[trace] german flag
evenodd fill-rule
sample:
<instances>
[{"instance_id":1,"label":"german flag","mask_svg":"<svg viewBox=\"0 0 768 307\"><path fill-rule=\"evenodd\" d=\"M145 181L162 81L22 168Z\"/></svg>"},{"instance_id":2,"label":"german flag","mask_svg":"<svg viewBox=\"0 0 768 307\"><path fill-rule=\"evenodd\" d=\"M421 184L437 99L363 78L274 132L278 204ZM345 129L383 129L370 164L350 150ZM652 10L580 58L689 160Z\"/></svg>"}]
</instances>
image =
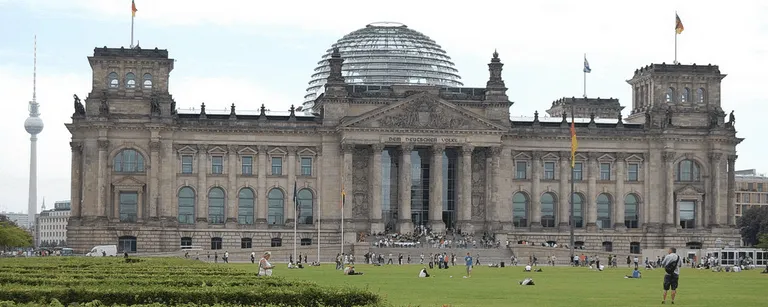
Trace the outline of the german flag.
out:
<instances>
[{"instance_id":1,"label":"german flag","mask_svg":"<svg viewBox=\"0 0 768 307\"><path fill-rule=\"evenodd\" d=\"M680 18L676 12L676 18L675 31L677 34L681 34L684 30L684 27L682 22Z\"/></svg>"},{"instance_id":2,"label":"german flag","mask_svg":"<svg viewBox=\"0 0 768 307\"><path fill-rule=\"evenodd\" d=\"M135 17L137 10L134 0L132 0L132 8L131 6L132 13L132 17Z\"/></svg>"},{"instance_id":3,"label":"german flag","mask_svg":"<svg viewBox=\"0 0 768 307\"><path fill-rule=\"evenodd\" d=\"M571 140L571 165L572 169L575 168L575 154L577 150L578 146L578 143L576 135L575 124L573 120L572 119L571 128L570 126Z\"/></svg>"},{"instance_id":4,"label":"german flag","mask_svg":"<svg viewBox=\"0 0 768 307\"><path fill-rule=\"evenodd\" d=\"M342 182L341 200L340 207L343 211L343 209L345 202L346 195L344 187Z\"/></svg>"}]
</instances>

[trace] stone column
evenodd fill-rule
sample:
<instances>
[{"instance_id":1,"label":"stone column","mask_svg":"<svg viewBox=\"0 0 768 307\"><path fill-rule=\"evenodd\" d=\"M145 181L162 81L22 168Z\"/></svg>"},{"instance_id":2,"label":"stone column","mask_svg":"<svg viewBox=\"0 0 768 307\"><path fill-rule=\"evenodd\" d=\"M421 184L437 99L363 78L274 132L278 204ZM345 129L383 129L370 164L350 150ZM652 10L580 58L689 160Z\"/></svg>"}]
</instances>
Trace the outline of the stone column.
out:
<instances>
[{"instance_id":1,"label":"stone column","mask_svg":"<svg viewBox=\"0 0 768 307\"><path fill-rule=\"evenodd\" d=\"M615 206L614 223L613 228L619 230L626 230L625 219L625 201L624 197L625 193L624 186L626 178L625 171L627 154L620 152L616 152L616 180L614 197Z\"/></svg>"},{"instance_id":2,"label":"stone column","mask_svg":"<svg viewBox=\"0 0 768 307\"><path fill-rule=\"evenodd\" d=\"M256 171L257 179L257 191L256 214L257 218L255 222L262 227L267 226L268 201L267 182L267 173L268 175L270 166L267 160L268 152L268 146L264 145L259 145L257 148L258 161L254 169Z\"/></svg>"},{"instance_id":3,"label":"stone column","mask_svg":"<svg viewBox=\"0 0 768 307\"><path fill-rule=\"evenodd\" d=\"M197 171L198 178L197 189L196 220L199 223L207 223L208 210L207 195L208 191L207 180L207 152L208 146L204 144L201 144L197 146L198 153L197 158L198 162Z\"/></svg>"},{"instance_id":4,"label":"stone column","mask_svg":"<svg viewBox=\"0 0 768 307\"><path fill-rule=\"evenodd\" d=\"M458 188L459 196L458 194L459 203L457 207L458 226L463 232L471 229L472 210L472 154L474 147L470 145L464 145L461 149L462 154L461 158L460 183L458 184Z\"/></svg>"},{"instance_id":5,"label":"stone column","mask_svg":"<svg viewBox=\"0 0 768 307\"><path fill-rule=\"evenodd\" d=\"M82 195L82 151L83 147L81 142L70 142L71 150L71 210L70 217L73 218L79 219L81 215Z\"/></svg>"},{"instance_id":6,"label":"stone column","mask_svg":"<svg viewBox=\"0 0 768 307\"><path fill-rule=\"evenodd\" d=\"M721 200L720 185L721 187L721 177L722 153L710 153L709 156L711 168L710 169L710 177L713 179L710 181L711 189L710 188L711 194L707 199L709 203L708 209L709 217L708 222L710 227L717 227L721 226L719 217L721 211L719 207Z\"/></svg>"},{"instance_id":7,"label":"stone column","mask_svg":"<svg viewBox=\"0 0 768 307\"><path fill-rule=\"evenodd\" d=\"M320 222L321 218L325 219L321 214L323 213L322 209L324 202L323 192L321 192L325 190L324 186L323 177L324 172L323 165L323 159L322 152L323 146L321 145L315 147L316 155L316 159L314 162L313 176L316 178L317 184L315 196L315 200L313 210L313 215L315 223L318 223ZM320 237L316 238L318 243L315 244L320 244ZM319 226L315 224L315 228Z\"/></svg>"},{"instance_id":8,"label":"stone column","mask_svg":"<svg viewBox=\"0 0 768 307\"><path fill-rule=\"evenodd\" d=\"M286 200L285 211L286 225L293 225L296 221L295 213L296 215L295 205L293 201L294 199L294 190L296 183L297 164L296 155L298 151L298 147L292 146L287 147L288 155L287 160L288 168L288 183L286 187L288 196Z\"/></svg>"},{"instance_id":9,"label":"stone column","mask_svg":"<svg viewBox=\"0 0 768 307\"><path fill-rule=\"evenodd\" d=\"M173 148L173 140L163 140L161 142L163 149L160 155L164 154L164 157L161 162L158 187L159 185L160 202L158 205L160 208L160 213L161 219L176 221L178 218L178 202L177 197L178 187L176 183L176 177L178 165L180 165L180 161L175 157L177 156Z\"/></svg>"},{"instance_id":10,"label":"stone column","mask_svg":"<svg viewBox=\"0 0 768 307\"><path fill-rule=\"evenodd\" d=\"M384 149L384 144L373 144L372 147L370 182L371 197L370 201L371 207L370 215L371 225L370 233L377 233L384 232L384 225L382 219L382 152Z\"/></svg>"},{"instance_id":11,"label":"stone column","mask_svg":"<svg viewBox=\"0 0 768 307\"><path fill-rule=\"evenodd\" d=\"M514 192L512 188L512 179L514 172L512 167L511 152L511 148L507 147L501 147L499 156L496 163L498 166L497 173L496 190L498 191L497 212L497 220L499 221L501 229L505 234L513 229L512 210L513 212L512 200Z\"/></svg>"},{"instance_id":12,"label":"stone column","mask_svg":"<svg viewBox=\"0 0 768 307\"><path fill-rule=\"evenodd\" d=\"M107 218L106 204L108 203L107 196L109 189L106 181L107 175L107 171L109 167L108 155L107 151L109 148L109 141L100 139L98 142L98 167L97 190L98 192L96 212L95 216Z\"/></svg>"},{"instance_id":13,"label":"stone column","mask_svg":"<svg viewBox=\"0 0 768 307\"><path fill-rule=\"evenodd\" d=\"M597 188L597 179L599 175L599 167L597 160L599 153L593 152L588 152L588 183L586 199L585 201L586 209L582 208L582 210L587 212L586 219L587 220L586 227L588 232L593 232L597 231L597 227L596 223L597 219L597 212L596 199L598 191Z\"/></svg>"},{"instance_id":14,"label":"stone column","mask_svg":"<svg viewBox=\"0 0 768 307\"><path fill-rule=\"evenodd\" d=\"M411 163L411 152L414 150L412 145L407 144L401 146L401 162L399 167L400 179L398 188L399 200L398 213L399 211L398 232L400 233L411 233L413 230L413 224L411 216L411 186L412 182Z\"/></svg>"},{"instance_id":15,"label":"stone column","mask_svg":"<svg viewBox=\"0 0 768 307\"><path fill-rule=\"evenodd\" d=\"M139 189L138 191L137 222L145 220L147 215L144 211L144 208L146 204L145 200L145 196L143 190ZM119 219L119 215L118 213L118 217Z\"/></svg>"},{"instance_id":16,"label":"stone column","mask_svg":"<svg viewBox=\"0 0 768 307\"><path fill-rule=\"evenodd\" d=\"M491 192L488 198L490 201L486 208L489 214L490 230L495 231L501 228L500 222L501 208L501 192L503 181L501 177L501 156L502 148L498 146L489 148L489 151L491 164L490 173L491 180L489 183L490 190Z\"/></svg>"},{"instance_id":17,"label":"stone column","mask_svg":"<svg viewBox=\"0 0 768 307\"><path fill-rule=\"evenodd\" d=\"M738 157L737 155L729 155L727 159L728 159L728 171L727 210L727 225L730 227L736 227L735 214L735 162Z\"/></svg>"},{"instance_id":18,"label":"stone column","mask_svg":"<svg viewBox=\"0 0 768 307\"><path fill-rule=\"evenodd\" d=\"M430 173L429 214L429 225L433 232L440 233L445 232L445 224L442 220L443 204L443 155L445 148L445 146L437 144L432 146L431 151Z\"/></svg>"},{"instance_id":19,"label":"stone column","mask_svg":"<svg viewBox=\"0 0 768 307\"><path fill-rule=\"evenodd\" d=\"M679 223L676 217L675 211L674 186L674 161L676 156L674 152L664 151L662 156L665 166L666 175L665 180L665 195L664 199L665 217L664 223L666 228L674 228L678 227Z\"/></svg>"},{"instance_id":20,"label":"stone column","mask_svg":"<svg viewBox=\"0 0 768 307\"><path fill-rule=\"evenodd\" d=\"M353 153L355 149L355 144L346 143L341 145L342 147L343 158L341 168L343 189L346 195L344 204L343 205L343 212L346 225L352 220L354 191L353 180ZM352 228L345 225L345 232L353 231Z\"/></svg>"},{"instance_id":21,"label":"stone column","mask_svg":"<svg viewBox=\"0 0 768 307\"><path fill-rule=\"evenodd\" d=\"M150 160L149 167L150 174L148 200L149 208L148 217L152 220L157 220L160 215L158 202L160 197L159 175L162 164L160 160L160 155L161 143L157 140L153 140L149 142L150 154Z\"/></svg>"},{"instance_id":22,"label":"stone column","mask_svg":"<svg viewBox=\"0 0 768 307\"><path fill-rule=\"evenodd\" d=\"M572 200L569 181L571 176L570 157L570 151L562 151L558 153L560 154L559 166L560 170L559 175L559 191L560 199L558 199L558 210L557 215L558 215L560 231L569 231L570 221L570 206Z\"/></svg>"},{"instance_id":23,"label":"stone column","mask_svg":"<svg viewBox=\"0 0 768 307\"><path fill-rule=\"evenodd\" d=\"M542 153L538 151L534 151L532 154L531 173L532 189L530 197L531 208L529 213L530 219L530 226L532 230L542 228L541 223L541 205L540 198L542 193L541 191L540 184L542 169Z\"/></svg>"},{"instance_id":24,"label":"stone column","mask_svg":"<svg viewBox=\"0 0 768 307\"><path fill-rule=\"evenodd\" d=\"M233 227L238 223L238 208L237 204L239 197L237 179L238 160L237 155L238 146L234 145L228 145L227 148L228 152L227 163L228 168L227 173L228 180L225 215L226 219L226 224Z\"/></svg>"}]
</instances>

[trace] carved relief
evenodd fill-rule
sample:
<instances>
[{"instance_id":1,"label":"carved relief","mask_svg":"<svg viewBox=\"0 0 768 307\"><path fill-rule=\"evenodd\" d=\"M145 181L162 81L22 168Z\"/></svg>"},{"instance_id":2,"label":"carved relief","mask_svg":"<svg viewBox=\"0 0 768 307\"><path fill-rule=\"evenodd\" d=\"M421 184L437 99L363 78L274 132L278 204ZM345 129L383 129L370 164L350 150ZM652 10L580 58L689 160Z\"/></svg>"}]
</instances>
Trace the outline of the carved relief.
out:
<instances>
[{"instance_id":1,"label":"carved relief","mask_svg":"<svg viewBox=\"0 0 768 307\"><path fill-rule=\"evenodd\" d=\"M731 163L735 163L735 162L738 157L738 155L729 155L728 158L728 162Z\"/></svg>"},{"instance_id":2,"label":"carved relief","mask_svg":"<svg viewBox=\"0 0 768 307\"><path fill-rule=\"evenodd\" d=\"M435 144L437 145L434 145L430 148L433 155L442 155L445 150L446 147L445 146L440 144Z\"/></svg>"},{"instance_id":3,"label":"carved relief","mask_svg":"<svg viewBox=\"0 0 768 307\"><path fill-rule=\"evenodd\" d=\"M287 150L290 155L294 155L298 151L298 147L296 146L289 146L288 145Z\"/></svg>"},{"instance_id":4,"label":"carved relief","mask_svg":"<svg viewBox=\"0 0 768 307\"><path fill-rule=\"evenodd\" d=\"M490 147L489 149L489 153L491 157L499 157L501 156L502 148L497 146L495 147Z\"/></svg>"},{"instance_id":5,"label":"carved relief","mask_svg":"<svg viewBox=\"0 0 768 307\"><path fill-rule=\"evenodd\" d=\"M385 146L385 144L379 143L375 143L377 144L372 144L371 147L374 152L379 152L380 154L383 150Z\"/></svg>"},{"instance_id":6,"label":"carved relief","mask_svg":"<svg viewBox=\"0 0 768 307\"><path fill-rule=\"evenodd\" d=\"M98 140L98 146L100 150L107 150L109 147L109 141L107 140Z\"/></svg>"},{"instance_id":7,"label":"carved relief","mask_svg":"<svg viewBox=\"0 0 768 307\"><path fill-rule=\"evenodd\" d=\"M241 146L235 145L227 145L227 151L230 153L237 153L239 151L240 147Z\"/></svg>"},{"instance_id":8,"label":"carved relief","mask_svg":"<svg viewBox=\"0 0 768 307\"><path fill-rule=\"evenodd\" d=\"M351 153L353 152L355 148L355 144L354 144L345 143L341 144L341 149L342 153Z\"/></svg>"},{"instance_id":9,"label":"carved relief","mask_svg":"<svg viewBox=\"0 0 768 307\"><path fill-rule=\"evenodd\" d=\"M369 210L369 176L370 172L369 168L370 154L370 150L366 148L360 148L353 151L352 163L353 165L352 175L353 183L353 198L352 200L353 206L352 210L353 218L360 219L367 219Z\"/></svg>"},{"instance_id":10,"label":"carved relief","mask_svg":"<svg viewBox=\"0 0 768 307\"><path fill-rule=\"evenodd\" d=\"M461 149L462 155L466 156L467 155L471 155L474 149L474 147L470 145L465 145L461 147Z\"/></svg>"},{"instance_id":11,"label":"carved relief","mask_svg":"<svg viewBox=\"0 0 768 307\"><path fill-rule=\"evenodd\" d=\"M666 162L673 162L676 156L677 155L673 152L667 151L662 153L662 157L665 163Z\"/></svg>"},{"instance_id":12,"label":"carved relief","mask_svg":"<svg viewBox=\"0 0 768 307\"><path fill-rule=\"evenodd\" d=\"M261 153L267 153L268 150L268 146L266 145L258 145L257 148L258 152Z\"/></svg>"},{"instance_id":13,"label":"carved relief","mask_svg":"<svg viewBox=\"0 0 768 307\"><path fill-rule=\"evenodd\" d=\"M477 151L472 154L472 206L471 211L473 220L484 220L485 216L486 184L486 151Z\"/></svg>"},{"instance_id":14,"label":"carved relief","mask_svg":"<svg viewBox=\"0 0 768 307\"><path fill-rule=\"evenodd\" d=\"M719 162L722 157L722 153L718 153L714 152L708 154L709 159L714 162Z\"/></svg>"},{"instance_id":15,"label":"carved relief","mask_svg":"<svg viewBox=\"0 0 768 307\"><path fill-rule=\"evenodd\" d=\"M198 144L197 147L200 152L207 152L208 146L207 144Z\"/></svg>"},{"instance_id":16,"label":"carved relief","mask_svg":"<svg viewBox=\"0 0 768 307\"><path fill-rule=\"evenodd\" d=\"M400 114L385 116L378 121L382 126L403 128L404 127L423 128L440 129L451 128L455 129L466 128L469 124L467 118L458 116L439 104L438 101L430 97L422 97L417 100L405 106Z\"/></svg>"},{"instance_id":17,"label":"carved relief","mask_svg":"<svg viewBox=\"0 0 768 307\"><path fill-rule=\"evenodd\" d=\"M152 141L149 143L149 147L151 151L156 152L154 151L159 151L161 148L161 142L157 141Z\"/></svg>"},{"instance_id":18,"label":"carved relief","mask_svg":"<svg viewBox=\"0 0 768 307\"><path fill-rule=\"evenodd\" d=\"M82 151L82 143L80 142L70 142L71 149L73 153L78 153Z\"/></svg>"}]
</instances>

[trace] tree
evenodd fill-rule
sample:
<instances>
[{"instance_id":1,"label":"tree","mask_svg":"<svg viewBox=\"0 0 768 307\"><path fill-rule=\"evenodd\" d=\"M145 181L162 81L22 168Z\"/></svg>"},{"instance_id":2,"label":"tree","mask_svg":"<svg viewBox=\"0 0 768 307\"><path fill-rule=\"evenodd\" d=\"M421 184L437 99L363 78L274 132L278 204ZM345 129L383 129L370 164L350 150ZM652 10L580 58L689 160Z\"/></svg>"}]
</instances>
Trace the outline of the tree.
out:
<instances>
[{"instance_id":1,"label":"tree","mask_svg":"<svg viewBox=\"0 0 768 307\"><path fill-rule=\"evenodd\" d=\"M754 206L748 210L743 212L742 216L738 222L742 238L747 245L753 246L759 243L760 234L768 234L768 206Z\"/></svg>"},{"instance_id":2,"label":"tree","mask_svg":"<svg viewBox=\"0 0 768 307\"><path fill-rule=\"evenodd\" d=\"M27 247L32 246L33 242L33 238L28 232L21 228L11 221L4 215L0 215L0 249L3 249L15 247Z\"/></svg>"},{"instance_id":3,"label":"tree","mask_svg":"<svg viewBox=\"0 0 768 307\"><path fill-rule=\"evenodd\" d=\"M761 248L765 250L768 250L768 234L761 234L759 238L760 242L756 247Z\"/></svg>"}]
</instances>

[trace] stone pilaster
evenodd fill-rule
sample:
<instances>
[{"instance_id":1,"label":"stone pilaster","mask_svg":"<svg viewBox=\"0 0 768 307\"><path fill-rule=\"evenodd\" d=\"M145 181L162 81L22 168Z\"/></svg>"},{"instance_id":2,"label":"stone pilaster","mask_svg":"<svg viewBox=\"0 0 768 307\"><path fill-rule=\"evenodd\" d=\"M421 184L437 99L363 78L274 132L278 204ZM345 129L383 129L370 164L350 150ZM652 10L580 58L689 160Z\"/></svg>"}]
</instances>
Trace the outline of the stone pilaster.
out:
<instances>
[{"instance_id":1,"label":"stone pilaster","mask_svg":"<svg viewBox=\"0 0 768 307\"><path fill-rule=\"evenodd\" d=\"M443 145L434 145L431 149L430 175L429 212L429 225L433 232L440 233L444 232L446 227L442 220L443 204L443 155L445 148Z\"/></svg>"},{"instance_id":2,"label":"stone pilaster","mask_svg":"<svg viewBox=\"0 0 768 307\"><path fill-rule=\"evenodd\" d=\"M411 216L411 183L412 179L411 168L411 153L414 146L406 144L401 146L401 162L399 167L400 179L398 188L399 198L399 205L398 232L403 233L411 233L413 230L413 224Z\"/></svg>"},{"instance_id":3,"label":"stone pilaster","mask_svg":"<svg viewBox=\"0 0 768 307\"><path fill-rule=\"evenodd\" d=\"M97 186L98 194L96 212L96 217L106 217L107 213L106 209L108 188L106 180L109 167L108 156L108 150L110 145L109 141L100 139L98 142L98 173ZM139 218L143 218L140 215Z\"/></svg>"},{"instance_id":4,"label":"stone pilaster","mask_svg":"<svg viewBox=\"0 0 768 307\"><path fill-rule=\"evenodd\" d=\"M71 150L71 207L70 218L79 219L81 215L82 195L82 156L83 144L80 142L70 142Z\"/></svg>"},{"instance_id":5,"label":"stone pilaster","mask_svg":"<svg viewBox=\"0 0 768 307\"><path fill-rule=\"evenodd\" d=\"M710 227L716 228L721 226L719 217L721 213L720 206L722 195L720 191L721 183L721 177L722 153L709 153L710 165L710 177L713 179L710 181L711 189L711 196L707 198L709 204L708 208L709 216L708 222Z\"/></svg>"},{"instance_id":6,"label":"stone pilaster","mask_svg":"<svg viewBox=\"0 0 768 307\"><path fill-rule=\"evenodd\" d=\"M353 180L353 152L355 148L355 144L343 143L341 147L343 158L341 167L343 191L346 195L343 205L343 215L347 225L352 218L353 208L353 196L352 192L354 191ZM352 229L352 227L345 226L346 229Z\"/></svg>"},{"instance_id":7,"label":"stone pilaster","mask_svg":"<svg viewBox=\"0 0 768 307\"><path fill-rule=\"evenodd\" d=\"M293 201L294 199L294 186L296 183L297 163L296 154L297 156L298 147L292 146L287 147L288 155L287 159L288 169L288 184L286 187L287 193L288 195L284 209L286 220L286 226L292 226L296 221L295 213L296 215L295 205Z\"/></svg>"},{"instance_id":8,"label":"stone pilaster","mask_svg":"<svg viewBox=\"0 0 768 307\"><path fill-rule=\"evenodd\" d=\"M384 225L382 219L382 152L384 149L384 144L372 144L371 167L370 181L371 185L371 209L370 214L371 226L370 233L377 233L384 232Z\"/></svg>"},{"instance_id":9,"label":"stone pilaster","mask_svg":"<svg viewBox=\"0 0 768 307\"><path fill-rule=\"evenodd\" d=\"M198 189L197 193L196 214L196 222L201 223L207 223L208 209L207 196L208 192L207 177L207 155L208 145L201 144L197 146L198 153L197 158L198 162L197 169L198 181L197 185Z\"/></svg>"},{"instance_id":10,"label":"stone pilaster","mask_svg":"<svg viewBox=\"0 0 768 307\"><path fill-rule=\"evenodd\" d=\"M315 150L317 155L313 165L314 169L313 176L316 178L318 191L322 191L324 188L323 182L323 178L322 174L324 174L323 164L322 145L315 147ZM314 219L316 227L320 227L319 223L322 216L322 208L324 203L323 201L324 197L322 192L318 192L320 193L315 193L315 201L313 211ZM317 243L312 244L320 244L319 237L317 239Z\"/></svg>"},{"instance_id":11,"label":"stone pilaster","mask_svg":"<svg viewBox=\"0 0 768 307\"><path fill-rule=\"evenodd\" d=\"M490 218L487 222L490 222L491 230L494 232L501 229L501 189L504 188L500 186L503 182L501 175L501 162L502 148L498 146L489 147L490 169L491 179L488 183L489 187L490 187L489 204L486 208L487 213Z\"/></svg>"},{"instance_id":12,"label":"stone pilaster","mask_svg":"<svg viewBox=\"0 0 768 307\"><path fill-rule=\"evenodd\" d=\"M160 167L161 167L160 156L161 143L157 140L152 140L149 144L150 151L149 176L149 193L147 202L149 207L148 214L148 218L151 220L157 220L160 215L158 202L160 197L159 177Z\"/></svg>"},{"instance_id":13,"label":"stone pilaster","mask_svg":"<svg viewBox=\"0 0 768 307\"><path fill-rule=\"evenodd\" d=\"M254 169L256 170L257 180L257 191L256 214L257 218L255 222L261 227L266 227L267 223L268 204L267 189L267 175L269 172L270 165L267 160L268 152L268 146L264 145L257 146L258 162Z\"/></svg>"},{"instance_id":14,"label":"stone pilaster","mask_svg":"<svg viewBox=\"0 0 768 307\"><path fill-rule=\"evenodd\" d=\"M676 228L679 223L676 219L674 193L674 162L676 154L673 152L666 151L662 153L662 158L664 162L666 175L665 178L665 190L664 205L665 211L664 228Z\"/></svg>"},{"instance_id":15,"label":"stone pilaster","mask_svg":"<svg viewBox=\"0 0 768 307\"><path fill-rule=\"evenodd\" d=\"M558 211L557 213L559 221L559 227L560 231L568 231L570 224L570 207L572 200L569 182L571 176L570 160L570 152L566 151L559 152L559 166L560 170L559 175L559 192L560 198L558 202Z\"/></svg>"},{"instance_id":16,"label":"stone pilaster","mask_svg":"<svg viewBox=\"0 0 768 307\"><path fill-rule=\"evenodd\" d=\"M727 202L727 225L730 227L736 227L735 214L735 162L738 157L737 155L730 155L727 157L728 161L728 165Z\"/></svg>"},{"instance_id":17,"label":"stone pilaster","mask_svg":"<svg viewBox=\"0 0 768 307\"><path fill-rule=\"evenodd\" d=\"M541 203L540 201L542 192L540 186L542 171L542 153L538 151L534 151L532 154L531 173L532 182L531 201L531 212L528 214L531 218L530 226L532 230L539 230L542 228L541 221Z\"/></svg>"},{"instance_id":18,"label":"stone pilaster","mask_svg":"<svg viewBox=\"0 0 768 307\"><path fill-rule=\"evenodd\" d=\"M179 188L176 184L176 174L178 173L177 168L180 162L176 157L177 156L173 148L173 140L163 140L161 143L163 149L160 154L165 156L161 160L159 179L158 187L159 185L160 202L158 205L160 208L160 215L161 219L173 221L178 219L178 206L177 193Z\"/></svg>"},{"instance_id":19,"label":"stone pilaster","mask_svg":"<svg viewBox=\"0 0 768 307\"><path fill-rule=\"evenodd\" d=\"M626 178L626 160L627 154L620 152L615 153L616 163L616 168L615 199L615 206L614 223L613 228L617 230L626 230L625 219L625 198L624 200L625 191L624 187Z\"/></svg>"},{"instance_id":20,"label":"stone pilaster","mask_svg":"<svg viewBox=\"0 0 768 307\"><path fill-rule=\"evenodd\" d=\"M235 227L238 221L238 208L237 204L239 196L237 181L237 171L238 163L237 154L238 146L234 145L230 145L226 147L228 151L227 164L228 168L227 171L228 183L227 190L226 207L225 214L227 227Z\"/></svg>"},{"instance_id":21,"label":"stone pilaster","mask_svg":"<svg viewBox=\"0 0 768 307\"><path fill-rule=\"evenodd\" d=\"M596 159L599 157L599 153L593 152L588 152L588 159L587 168L588 182L587 193L585 202L586 210L582 207L582 212L587 212L586 217L586 227L588 232L593 232L597 231L597 210L596 199L598 191L597 188L597 179L599 175L599 167Z\"/></svg>"},{"instance_id":22,"label":"stone pilaster","mask_svg":"<svg viewBox=\"0 0 768 307\"><path fill-rule=\"evenodd\" d=\"M461 149L461 158L460 181L458 188L459 195L458 196L459 201L458 208L458 228L462 229L462 231L471 229L472 191L472 154L474 147L470 145L464 145Z\"/></svg>"},{"instance_id":23,"label":"stone pilaster","mask_svg":"<svg viewBox=\"0 0 768 307\"><path fill-rule=\"evenodd\" d=\"M497 210L497 220L501 223L501 228L505 233L513 229L513 222L512 215L513 209L512 202L514 191L512 188L512 179L514 172L512 165L511 154L512 150L508 147L501 147L499 156L498 156L496 164L498 165L497 176L498 180L495 183L495 187L498 193Z\"/></svg>"}]
</instances>

